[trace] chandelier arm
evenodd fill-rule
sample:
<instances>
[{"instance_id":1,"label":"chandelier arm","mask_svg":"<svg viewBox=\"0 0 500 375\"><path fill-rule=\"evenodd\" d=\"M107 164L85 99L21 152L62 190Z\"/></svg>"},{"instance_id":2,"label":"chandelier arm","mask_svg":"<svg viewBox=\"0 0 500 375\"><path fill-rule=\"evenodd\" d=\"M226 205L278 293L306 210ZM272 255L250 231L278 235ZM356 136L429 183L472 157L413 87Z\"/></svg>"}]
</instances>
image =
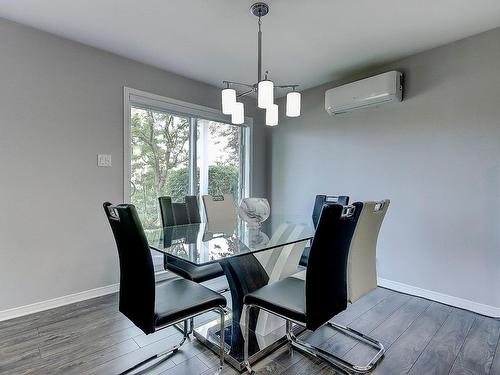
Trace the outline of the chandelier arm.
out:
<instances>
[{"instance_id":1,"label":"chandelier arm","mask_svg":"<svg viewBox=\"0 0 500 375\"><path fill-rule=\"evenodd\" d=\"M253 87L252 89L242 93L238 94L237 93L237 98L240 98L248 95L254 92L255 90Z\"/></svg>"},{"instance_id":2,"label":"chandelier arm","mask_svg":"<svg viewBox=\"0 0 500 375\"><path fill-rule=\"evenodd\" d=\"M293 84L289 85L276 85L273 87L277 88L281 88L285 89L288 88L292 88L294 89L300 86L301 85L296 84Z\"/></svg>"},{"instance_id":3,"label":"chandelier arm","mask_svg":"<svg viewBox=\"0 0 500 375\"><path fill-rule=\"evenodd\" d=\"M252 84L242 83L234 81L223 81L223 84L229 84L243 86L251 88L255 88L256 86L256 84Z\"/></svg>"}]
</instances>

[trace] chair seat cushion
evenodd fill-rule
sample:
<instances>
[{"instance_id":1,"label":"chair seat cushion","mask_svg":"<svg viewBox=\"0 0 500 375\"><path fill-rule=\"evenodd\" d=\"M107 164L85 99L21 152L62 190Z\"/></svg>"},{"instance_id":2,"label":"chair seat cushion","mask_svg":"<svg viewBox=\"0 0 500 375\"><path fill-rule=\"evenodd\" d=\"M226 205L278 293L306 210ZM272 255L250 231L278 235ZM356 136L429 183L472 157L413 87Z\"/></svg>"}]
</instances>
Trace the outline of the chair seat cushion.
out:
<instances>
[{"instance_id":1,"label":"chair seat cushion","mask_svg":"<svg viewBox=\"0 0 500 375\"><path fill-rule=\"evenodd\" d=\"M171 257L167 257L166 269L167 269L185 278L199 283L213 279L224 275L224 272L221 266L217 263L200 266L194 265L188 262L178 259Z\"/></svg>"},{"instance_id":2,"label":"chair seat cushion","mask_svg":"<svg viewBox=\"0 0 500 375\"><path fill-rule=\"evenodd\" d=\"M157 327L169 324L190 315L202 312L206 310L220 306L226 306L226 301L225 297L195 282L181 278L160 282L156 284L155 313L155 326Z\"/></svg>"},{"instance_id":3,"label":"chair seat cushion","mask_svg":"<svg viewBox=\"0 0 500 375\"><path fill-rule=\"evenodd\" d=\"M306 322L305 299L305 281L298 278L292 277L288 277L284 279L267 285L249 294L245 295L244 300L244 304L249 304L256 305L278 314L300 322Z\"/></svg>"}]
</instances>

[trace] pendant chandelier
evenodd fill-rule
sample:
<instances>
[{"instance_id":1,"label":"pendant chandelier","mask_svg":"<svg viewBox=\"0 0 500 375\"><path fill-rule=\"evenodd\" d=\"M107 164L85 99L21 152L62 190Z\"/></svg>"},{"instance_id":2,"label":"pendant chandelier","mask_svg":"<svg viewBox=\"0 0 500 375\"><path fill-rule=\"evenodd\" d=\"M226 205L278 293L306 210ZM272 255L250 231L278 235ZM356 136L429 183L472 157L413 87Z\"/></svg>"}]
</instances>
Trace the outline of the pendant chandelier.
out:
<instances>
[{"instance_id":1,"label":"pendant chandelier","mask_svg":"<svg viewBox=\"0 0 500 375\"><path fill-rule=\"evenodd\" d=\"M240 124L244 123L244 106L242 102L236 101L241 97L257 92L257 106L266 111L265 122L267 126L274 126L278 124L278 105L274 103L274 93L275 89L291 89L286 98L286 117L296 117L300 116L301 104L301 94L295 90L299 86L295 84L281 85L275 85L268 77L269 71L265 72L264 80L262 77L262 42L261 17L265 16L269 11L269 6L261 1L252 5L250 9L251 13L258 18L258 63L257 70L258 76L257 83L249 84L231 81L223 81L225 87L222 91L222 112L227 115L231 115L231 122L234 124ZM234 87L244 88L244 91L238 93Z\"/></svg>"}]
</instances>

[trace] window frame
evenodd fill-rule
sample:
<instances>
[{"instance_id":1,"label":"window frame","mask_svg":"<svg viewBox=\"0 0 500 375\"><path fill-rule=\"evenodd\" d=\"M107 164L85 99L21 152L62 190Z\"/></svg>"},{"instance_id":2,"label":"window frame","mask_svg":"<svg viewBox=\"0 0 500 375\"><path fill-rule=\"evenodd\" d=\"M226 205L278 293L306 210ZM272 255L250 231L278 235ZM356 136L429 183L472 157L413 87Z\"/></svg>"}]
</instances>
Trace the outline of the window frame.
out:
<instances>
[{"instance_id":1,"label":"window frame","mask_svg":"<svg viewBox=\"0 0 500 375\"><path fill-rule=\"evenodd\" d=\"M228 116L224 115L220 110L167 97L124 86L123 89L124 100L123 111L124 116L123 127L123 143L124 147L123 158L123 202L130 203L131 185L130 187L131 173L131 106L143 106L149 108L156 108L162 111L180 115L191 119L190 127L197 126L196 121L192 121L193 118L201 118L247 128L247 132L241 132L243 135L245 157L244 162L240 167L243 171L244 188L239 192L244 197L248 197L252 195L253 177L252 169L253 161L253 118L245 116L245 122L239 125L233 124L228 120ZM190 193L193 193L194 185L192 180L194 172L192 158L196 163L196 142L197 138L196 133L191 128L190 135L190 161L188 166L190 170L189 187ZM191 152L193 144L194 141L194 152ZM199 194L196 191L194 195Z\"/></svg>"}]
</instances>

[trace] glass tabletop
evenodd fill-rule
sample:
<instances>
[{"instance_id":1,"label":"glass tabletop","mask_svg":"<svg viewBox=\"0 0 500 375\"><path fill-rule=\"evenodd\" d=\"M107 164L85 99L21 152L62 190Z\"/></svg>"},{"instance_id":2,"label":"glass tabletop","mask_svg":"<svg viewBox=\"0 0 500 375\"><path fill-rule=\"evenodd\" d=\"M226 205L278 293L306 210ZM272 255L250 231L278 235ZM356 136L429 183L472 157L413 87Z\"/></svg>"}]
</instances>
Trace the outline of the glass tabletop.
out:
<instances>
[{"instance_id":1,"label":"glass tabletop","mask_svg":"<svg viewBox=\"0 0 500 375\"><path fill-rule=\"evenodd\" d=\"M238 256L277 248L295 243L309 240L313 237L314 229L310 218L278 215L272 215L258 228L252 227L238 218L231 222L209 223L192 224L145 230L149 244L152 249L163 253L192 263L196 265L203 265L218 262L225 258Z\"/></svg>"}]
</instances>

